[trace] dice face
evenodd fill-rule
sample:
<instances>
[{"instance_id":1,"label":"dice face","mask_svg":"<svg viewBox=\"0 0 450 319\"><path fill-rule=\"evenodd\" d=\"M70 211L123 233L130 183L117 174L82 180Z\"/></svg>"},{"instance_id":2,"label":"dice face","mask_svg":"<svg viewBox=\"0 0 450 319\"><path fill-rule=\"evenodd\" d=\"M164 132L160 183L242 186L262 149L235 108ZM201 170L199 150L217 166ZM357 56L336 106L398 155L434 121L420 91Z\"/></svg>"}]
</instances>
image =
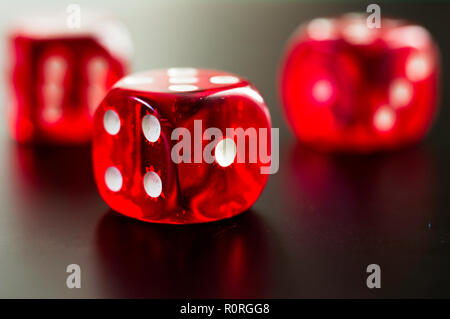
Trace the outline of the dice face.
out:
<instances>
[{"instance_id":1,"label":"dice face","mask_svg":"<svg viewBox=\"0 0 450 319\"><path fill-rule=\"evenodd\" d=\"M428 32L422 27L401 21L386 19L381 21L381 28L367 28L366 17L355 15L348 15L338 18L318 18L301 27L293 36L286 50L280 73L280 93L286 116L291 127L299 140L320 149L330 151L369 152L395 148L416 142L422 138L429 129L437 110L439 66L438 50Z\"/></svg>"},{"instance_id":2,"label":"dice face","mask_svg":"<svg viewBox=\"0 0 450 319\"><path fill-rule=\"evenodd\" d=\"M99 106L94 119L93 157L94 173L99 192L111 208L125 215L145 221L165 223L197 223L217 220L233 216L246 210L254 203L265 186L267 175L261 173L261 168L268 164L260 155L260 139L268 143L266 151L270 154L270 119L268 111L260 94L249 82L232 74L219 71L188 68L173 68L165 70L157 70L127 76L117 83Z\"/></svg>"},{"instance_id":3,"label":"dice face","mask_svg":"<svg viewBox=\"0 0 450 319\"><path fill-rule=\"evenodd\" d=\"M8 114L11 134L18 142L71 144L84 143L91 141L93 115L97 107L112 85L125 74L128 63L128 57L118 55L103 44L115 35L104 33L100 36L91 30L78 33L69 33L54 25L46 32L31 32L19 28L10 33L10 53L12 62L10 71L11 103Z\"/></svg>"}]
</instances>

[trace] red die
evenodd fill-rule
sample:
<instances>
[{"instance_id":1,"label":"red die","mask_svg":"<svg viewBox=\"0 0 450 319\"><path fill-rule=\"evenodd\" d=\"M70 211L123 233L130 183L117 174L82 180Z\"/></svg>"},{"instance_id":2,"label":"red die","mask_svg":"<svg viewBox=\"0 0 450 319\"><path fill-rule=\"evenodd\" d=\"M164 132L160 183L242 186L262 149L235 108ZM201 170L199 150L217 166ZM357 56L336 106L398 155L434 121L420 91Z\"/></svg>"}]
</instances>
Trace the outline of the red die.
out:
<instances>
[{"instance_id":1,"label":"red die","mask_svg":"<svg viewBox=\"0 0 450 319\"><path fill-rule=\"evenodd\" d=\"M93 115L96 108L112 85L126 73L131 47L131 43L128 34L121 24L109 19L83 15L83 27L79 29L69 29L66 25L66 21L59 16L51 19L34 18L20 21L10 34L10 56L11 95L8 113L11 135L20 142L55 143L84 143L91 140Z\"/></svg>"},{"instance_id":2,"label":"red die","mask_svg":"<svg viewBox=\"0 0 450 319\"><path fill-rule=\"evenodd\" d=\"M254 203L265 186L267 175L262 173L262 169L270 165L270 117L261 95L248 81L231 74L219 71L188 68L174 68L166 70L157 70L128 76L119 81L104 99L96 112L94 121L93 157L95 179L101 195L113 209L125 215L146 221L166 223L195 223L211 221L230 217L246 210Z\"/></svg>"},{"instance_id":3,"label":"red die","mask_svg":"<svg viewBox=\"0 0 450 319\"><path fill-rule=\"evenodd\" d=\"M381 20L381 28L367 28L365 17L357 15L346 15L341 18L333 19L320 18L313 20L294 34L287 49L281 71L280 86L282 100L288 120L294 132L301 141L324 150L367 152L393 148L416 142L422 138L430 128L437 109L438 74L439 64L438 50L428 32L422 27L401 21L387 19Z\"/></svg>"}]
</instances>

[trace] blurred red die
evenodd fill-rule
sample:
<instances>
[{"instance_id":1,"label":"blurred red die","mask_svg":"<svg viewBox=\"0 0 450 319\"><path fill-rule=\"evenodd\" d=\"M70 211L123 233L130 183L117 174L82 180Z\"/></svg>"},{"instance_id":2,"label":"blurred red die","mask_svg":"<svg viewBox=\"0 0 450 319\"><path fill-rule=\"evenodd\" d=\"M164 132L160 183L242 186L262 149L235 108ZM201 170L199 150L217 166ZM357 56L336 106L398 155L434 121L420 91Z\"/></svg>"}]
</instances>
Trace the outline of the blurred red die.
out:
<instances>
[{"instance_id":1,"label":"blurred red die","mask_svg":"<svg viewBox=\"0 0 450 319\"><path fill-rule=\"evenodd\" d=\"M8 111L8 118L12 137L21 142L74 144L85 143L91 141L93 113L110 87L127 72L131 50L131 42L127 31L119 22L109 18L84 14L80 28L69 28L65 16L28 18L18 21L9 34L10 60L10 97Z\"/></svg>"},{"instance_id":2,"label":"blurred red die","mask_svg":"<svg viewBox=\"0 0 450 319\"><path fill-rule=\"evenodd\" d=\"M334 151L367 152L390 149L417 142L422 139L430 128L437 110L439 71L439 57L438 50L430 35L423 27L399 20L385 19L381 20L381 28L369 28L366 23L366 17L358 15L346 15L339 18L320 18L310 21L295 33L288 44L281 67L280 80L280 93L286 116L291 127L299 140L322 150Z\"/></svg>"}]
</instances>

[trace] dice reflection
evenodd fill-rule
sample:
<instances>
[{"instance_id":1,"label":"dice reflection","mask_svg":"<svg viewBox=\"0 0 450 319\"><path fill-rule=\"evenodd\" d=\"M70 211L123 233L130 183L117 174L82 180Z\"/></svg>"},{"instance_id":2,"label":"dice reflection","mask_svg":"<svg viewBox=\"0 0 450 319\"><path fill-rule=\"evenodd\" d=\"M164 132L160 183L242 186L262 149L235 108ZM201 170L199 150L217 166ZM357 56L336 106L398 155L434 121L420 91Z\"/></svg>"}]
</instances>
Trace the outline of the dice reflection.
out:
<instances>
[{"instance_id":1,"label":"dice reflection","mask_svg":"<svg viewBox=\"0 0 450 319\"><path fill-rule=\"evenodd\" d=\"M263 224L255 212L250 211L229 220L201 225L187 225L181 226L159 225L139 222L120 215L111 210L100 221L97 231L97 239L99 262L101 269L101 284L110 297L148 297L203 298L212 297L233 298L256 297L264 295L268 284L267 276L269 271L267 241L263 232Z\"/></svg>"},{"instance_id":2,"label":"dice reflection","mask_svg":"<svg viewBox=\"0 0 450 319\"><path fill-rule=\"evenodd\" d=\"M301 261L297 276L304 286L311 287L308 297L344 297L367 296L389 297L397 296L400 290L402 296L425 296L426 290L409 277L418 269L423 273L424 282L433 283L433 279L428 277L428 269L436 269L436 261L430 261L423 258L426 252L433 247L433 239L436 234L432 232L436 218L434 208L436 201L438 180L435 171L435 159L432 152L425 148L412 148L385 154L376 154L368 156L332 155L319 153L295 144L289 155L284 180L287 186L286 205L297 208L288 212L293 221L291 227L296 228L295 240L299 245L291 248L295 252L292 263ZM391 287L389 291L384 290L370 291L365 285L367 264L380 264L383 275L383 285Z\"/></svg>"},{"instance_id":3,"label":"dice reflection","mask_svg":"<svg viewBox=\"0 0 450 319\"><path fill-rule=\"evenodd\" d=\"M12 222L6 231L19 238L14 245L24 251L23 261L30 269L42 267L46 267L39 263L45 253L54 258L54 263L59 263L63 260L74 258L82 259L83 257L67 247L85 242L90 237L85 234L95 227L95 223L104 207L102 200L98 195L92 175L91 150L89 146L65 147L20 145L10 142L7 166L8 186L2 198L4 207L8 212ZM56 243L61 248L51 251L51 247Z\"/></svg>"},{"instance_id":4,"label":"dice reflection","mask_svg":"<svg viewBox=\"0 0 450 319\"><path fill-rule=\"evenodd\" d=\"M288 181L291 185L290 189L298 193L302 206L312 205L318 210L327 214L331 218L341 218L345 215L350 215L361 220L371 223L368 219L372 216L377 218L383 225L383 231L388 231L391 225L396 228L399 222L403 223L402 230L421 220L425 222L432 207L434 190L436 179L434 175L434 161L431 153L426 148L411 148L386 154L379 154L362 156L344 155L328 155L312 151L297 145L291 151L289 166L290 173L293 178Z\"/></svg>"},{"instance_id":5,"label":"dice reflection","mask_svg":"<svg viewBox=\"0 0 450 319\"><path fill-rule=\"evenodd\" d=\"M40 196L56 198L61 195L79 196L82 195L97 194L92 174L91 151L90 145L70 146L44 146L14 144L10 144L11 158L12 178L17 190L20 192L34 193Z\"/></svg>"}]
</instances>

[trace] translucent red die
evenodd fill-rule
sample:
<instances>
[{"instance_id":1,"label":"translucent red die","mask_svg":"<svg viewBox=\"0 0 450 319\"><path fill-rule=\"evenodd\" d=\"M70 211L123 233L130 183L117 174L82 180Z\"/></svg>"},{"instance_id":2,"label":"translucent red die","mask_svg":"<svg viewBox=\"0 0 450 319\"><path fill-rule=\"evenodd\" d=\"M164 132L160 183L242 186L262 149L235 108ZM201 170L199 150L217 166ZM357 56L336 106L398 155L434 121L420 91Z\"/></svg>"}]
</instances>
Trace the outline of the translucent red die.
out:
<instances>
[{"instance_id":1,"label":"translucent red die","mask_svg":"<svg viewBox=\"0 0 450 319\"><path fill-rule=\"evenodd\" d=\"M381 20L381 28L369 28L365 17L357 15L346 15L339 18L318 18L299 28L288 44L281 67L280 80L280 93L286 116L291 127L299 140L322 150L335 151L368 152L395 148L417 142L423 137L429 129L437 110L439 71L439 61L438 50L429 34L423 27L398 20L386 19Z\"/></svg>"},{"instance_id":2,"label":"translucent red die","mask_svg":"<svg viewBox=\"0 0 450 319\"><path fill-rule=\"evenodd\" d=\"M172 68L165 70L157 70L130 75L120 80L107 95L96 112L94 121L93 156L94 175L100 194L109 206L122 214L145 221L165 223L197 223L217 220L230 217L247 210L257 199L267 182L267 174L261 173L270 163L270 116L262 97L250 82L235 75L220 71L189 68Z\"/></svg>"},{"instance_id":3,"label":"translucent red die","mask_svg":"<svg viewBox=\"0 0 450 319\"><path fill-rule=\"evenodd\" d=\"M10 94L8 112L11 136L20 142L75 144L91 141L93 115L96 108L112 85L126 73L130 56L131 43L127 32L119 22L109 18L84 14L80 28L69 28L65 16L31 17L18 21L9 34L10 67L8 71L10 79Z\"/></svg>"}]
</instances>

